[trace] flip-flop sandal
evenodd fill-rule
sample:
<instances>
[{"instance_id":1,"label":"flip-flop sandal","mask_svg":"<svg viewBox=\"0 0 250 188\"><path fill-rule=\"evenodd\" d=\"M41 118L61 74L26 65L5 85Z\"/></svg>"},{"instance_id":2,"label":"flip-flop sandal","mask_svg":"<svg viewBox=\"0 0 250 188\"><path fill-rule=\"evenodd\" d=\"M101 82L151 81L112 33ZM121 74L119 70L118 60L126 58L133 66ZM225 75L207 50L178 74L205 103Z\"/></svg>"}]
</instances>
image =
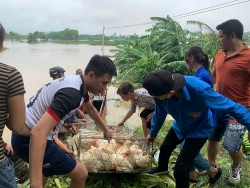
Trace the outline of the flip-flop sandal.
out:
<instances>
[{"instance_id":1,"label":"flip-flop sandal","mask_svg":"<svg viewBox=\"0 0 250 188\"><path fill-rule=\"evenodd\" d=\"M221 177L222 173L222 169L218 168L218 171L214 178L210 177L209 178L209 182L211 185L215 184L217 180Z\"/></svg>"},{"instance_id":2,"label":"flip-flop sandal","mask_svg":"<svg viewBox=\"0 0 250 188\"><path fill-rule=\"evenodd\" d=\"M199 179L193 180L194 179L189 179L189 182L192 183L198 183L199 181Z\"/></svg>"}]
</instances>

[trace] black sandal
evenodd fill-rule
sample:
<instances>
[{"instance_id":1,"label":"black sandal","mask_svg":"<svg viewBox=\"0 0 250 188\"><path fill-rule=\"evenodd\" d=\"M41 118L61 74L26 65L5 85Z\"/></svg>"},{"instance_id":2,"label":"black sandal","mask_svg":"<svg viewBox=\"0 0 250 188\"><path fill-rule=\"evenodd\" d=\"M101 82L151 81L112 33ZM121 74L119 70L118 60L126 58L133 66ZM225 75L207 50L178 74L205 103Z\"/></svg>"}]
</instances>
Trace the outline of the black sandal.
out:
<instances>
[{"instance_id":1,"label":"black sandal","mask_svg":"<svg viewBox=\"0 0 250 188\"><path fill-rule=\"evenodd\" d=\"M193 180L194 179L189 179L189 182L192 183L198 183L199 181L199 179Z\"/></svg>"},{"instance_id":2,"label":"black sandal","mask_svg":"<svg viewBox=\"0 0 250 188\"><path fill-rule=\"evenodd\" d=\"M210 177L209 178L209 182L211 185L215 184L217 180L221 177L222 173L222 169L218 168L218 171L214 178Z\"/></svg>"}]
</instances>

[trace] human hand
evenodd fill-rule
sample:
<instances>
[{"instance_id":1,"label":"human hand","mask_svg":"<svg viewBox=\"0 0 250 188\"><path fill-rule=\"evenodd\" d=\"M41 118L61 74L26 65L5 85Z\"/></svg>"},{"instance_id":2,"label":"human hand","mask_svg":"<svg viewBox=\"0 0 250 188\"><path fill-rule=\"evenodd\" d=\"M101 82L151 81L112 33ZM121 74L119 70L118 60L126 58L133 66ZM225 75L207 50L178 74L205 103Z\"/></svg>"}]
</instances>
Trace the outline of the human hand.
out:
<instances>
[{"instance_id":1,"label":"human hand","mask_svg":"<svg viewBox=\"0 0 250 188\"><path fill-rule=\"evenodd\" d=\"M155 138L150 136L149 134L147 137L147 140L149 143L154 141L155 139Z\"/></svg>"},{"instance_id":2,"label":"human hand","mask_svg":"<svg viewBox=\"0 0 250 188\"><path fill-rule=\"evenodd\" d=\"M70 132L75 135L77 134L77 124L73 123L71 123L71 128L69 128Z\"/></svg>"},{"instance_id":3,"label":"human hand","mask_svg":"<svg viewBox=\"0 0 250 188\"><path fill-rule=\"evenodd\" d=\"M87 119L83 118L84 119L76 119L72 122L74 123L87 122L88 122Z\"/></svg>"},{"instance_id":4,"label":"human hand","mask_svg":"<svg viewBox=\"0 0 250 188\"><path fill-rule=\"evenodd\" d=\"M6 148L5 146L5 150L6 150L8 155L13 155L14 153L12 146L7 144Z\"/></svg>"},{"instance_id":5,"label":"human hand","mask_svg":"<svg viewBox=\"0 0 250 188\"><path fill-rule=\"evenodd\" d=\"M124 122L123 121L119 123L118 124L117 126L124 126Z\"/></svg>"},{"instance_id":6,"label":"human hand","mask_svg":"<svg viewBox=\"0 0 250 188\"><path fill-rule=\"evenodd\" d=\"M149 122L152 118L152 113L151 113L147 116L146 121Z\"/></svg>"},{"instance_id":7,"label":"human hand","mask_svg":"<svg viewBox=\"0 0 250 188\"><path fill-rule=\"evenodd\" d=\"M111 131L109 130L107 130L103 132L104 136L104 139L108 140L108 142L111 140L113 135Z\"/></svg>"},{"instance_id":8,"label":"human hand","mask_svg":"<svg viewBox=\"0 0 250 188\"><path fill-rule=\"evenodd\" d=\"M78 114L81 119L82 119L86 116L85 115L81 110Z\"/></svg>"},{"instance_id":9,"label":"human hand","mask_svg":"<svg viewBox=\"0 0 250 188\"><path fill-rule=\"evenodd\" d=\"M73 151L69 149L66 151L65 152L71 156L73 158L77 157L75 156Z\"/></svg>"}]
</instances>

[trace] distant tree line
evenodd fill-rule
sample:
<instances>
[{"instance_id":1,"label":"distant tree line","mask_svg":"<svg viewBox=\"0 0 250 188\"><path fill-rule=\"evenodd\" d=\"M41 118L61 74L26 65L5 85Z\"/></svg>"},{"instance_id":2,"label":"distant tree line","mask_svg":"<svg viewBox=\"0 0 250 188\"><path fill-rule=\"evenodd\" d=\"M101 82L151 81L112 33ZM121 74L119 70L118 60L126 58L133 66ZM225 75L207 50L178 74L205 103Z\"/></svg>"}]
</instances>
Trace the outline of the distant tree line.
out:
<instances>
[{"instance_id":1,"label":"distant tree line","mask_svg":"<svg viewBox=\"0 0 250 188\"><path fill-rule=\"evenodd\" d=\"M22 35L18 33L11 31L8 33L6 33L6 39L13 40L21 41L20 40L22 39Z\"/></svg>"},{"instance_id":2,"label":"distant tree line","mask_svg":"<svg viewBox=\"0 0 250 188\"><path fill-rule=\"evenodd\" d=\"M78 40L79 36L79 34L78 30L76 30L67 28L62 31L55 31L47 33L48 38L54 40Z\"/></svg>"},{"instance_id":3,"label":"distant tree line","mask_svg":"<svg viewBox=\"0 0 250 188\"><path fill-rule=\"evenodd\" d=\"M80 40L102 40L103 35L101 34L92 35L88 34L80 34L79 37ZM129 35L122 35L120 34L119 36L115 33L110 36L105 36L104 39L105 41L112 40L122 40L127 39L131 36Z\"/></svg>"},{"instance_id":4,"label":"distant tree line","mask_svg":"<svg viewBox=\"0 0 250 188\"><path fill-rule=\"evenodd\" d=\"M85 40L90 41L101 41L103 36L102 34L97 34L93 35L89 34L79 34L78 30L66 28L62 31L53 31L46 33L47 32L36 31L27 35L22 35L18 33L11 31L10 32L6 34L6 38L10 40L15 40L20 41L23 39L27 39L28 44L29 43L36 43L50 40L69 41ZM130 38L132 36L128 35L118 35L115 33L110 36L105 36L104 39L105 41L114 40L125 40Z\"/></svg>"}]
</instances>

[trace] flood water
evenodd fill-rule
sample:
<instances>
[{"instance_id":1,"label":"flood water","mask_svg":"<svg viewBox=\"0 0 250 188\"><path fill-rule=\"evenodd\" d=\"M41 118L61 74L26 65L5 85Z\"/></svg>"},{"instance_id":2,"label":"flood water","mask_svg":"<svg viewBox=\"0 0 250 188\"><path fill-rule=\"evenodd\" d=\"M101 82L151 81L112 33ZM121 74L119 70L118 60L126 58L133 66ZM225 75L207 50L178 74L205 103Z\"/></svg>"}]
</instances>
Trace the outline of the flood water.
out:
<instances>
[{"instance_id":1,"label":"flood water","mask_svg":"<svg viewBox=\"0 0 250 188\"><path fill-rule=\"evenodd\" d=\"M16 67L21 73L23 77L26 91L25 98L26 101L39 89L45 84L52 80L49 75L49 68L55 66L59 66L63 67L66 71L65 75L70 75L75 74L75 70L79 68L84 70L88 62L93 55L98 54L102 54L102 46L94 46L81 44L79 45L70 45L51 43L46 43L32 44L8 41L4 41L4 47L9 48L0 54L0 62ZM115 125L119 123L125 115L127 111L129 106L129 102L120 101L112 100L113 99L120 98L116 93L116 87L110 86L108 91L107 100L108 98L107 107L107 113L106 118L107 124L111 125ZM127 122L126 122L128 126L136 126L142 124L138 115L139 109ZM2 138L9 143L11 133L6 127ZM116 47L110 47L104 46L104 55L113 55L109 50Z\"/></svg>"}]
</instances>

